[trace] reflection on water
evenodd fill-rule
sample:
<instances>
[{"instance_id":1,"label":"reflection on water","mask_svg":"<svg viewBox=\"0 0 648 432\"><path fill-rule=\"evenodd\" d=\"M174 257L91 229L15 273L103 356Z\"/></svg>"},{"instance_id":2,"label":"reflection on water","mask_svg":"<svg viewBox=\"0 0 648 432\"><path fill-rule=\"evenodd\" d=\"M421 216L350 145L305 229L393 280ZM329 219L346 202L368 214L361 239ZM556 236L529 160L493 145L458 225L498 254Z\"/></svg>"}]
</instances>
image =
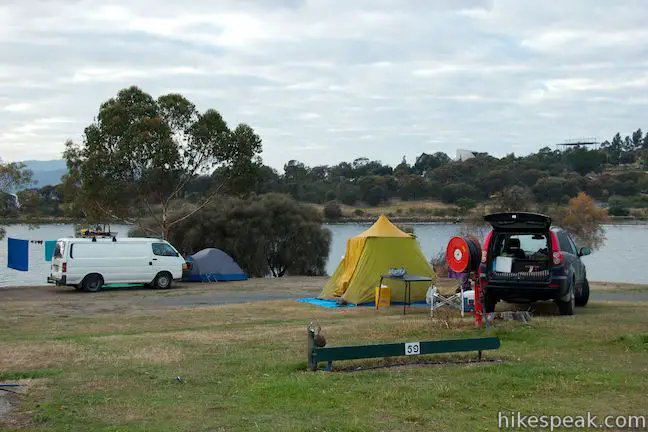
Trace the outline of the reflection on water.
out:
<instances>
[{"instance_id":1,"label":"reflection on water","mask_svg":"<svg viewBox=\"0 0 648 432\"><path fill-rule=\"evenodd\" d=\"M648 225L612 225L606 227L607 242L603 248L584 258L589 280L636 283L648 283L648 276L640 270L644 257L648 256ZM7 268L7 243L5 238L0 244L0 287L30 285L43 285L49 272L49 263L44 261L44 244L30 244L29 272L20 272ZM430 224L413 224L416 235L426 256L430 259L444 249L450 237L457 234L462 225L428 223ZM73 235L74 231L73 225L57 224L59 225L44 225L31 230L25 225L12 225L6 227L8 237L32 240L50 240ZM370 224L346 224L342 225L327 225L333 235L327 271L331 275L345 252L347 238L358 234L370 226ZM112 229L118 232L120 236L126 236L129 227L112 225Z\"/></svg>"}]
</instances>

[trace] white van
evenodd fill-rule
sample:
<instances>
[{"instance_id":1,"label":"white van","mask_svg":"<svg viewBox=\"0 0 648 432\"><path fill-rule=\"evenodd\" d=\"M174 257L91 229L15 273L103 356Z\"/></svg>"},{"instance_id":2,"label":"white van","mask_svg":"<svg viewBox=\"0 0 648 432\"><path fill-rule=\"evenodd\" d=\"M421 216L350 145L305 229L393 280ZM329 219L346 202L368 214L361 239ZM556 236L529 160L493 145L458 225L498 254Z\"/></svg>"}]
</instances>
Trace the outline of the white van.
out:
<instances>
[{"instance_id":1,"label":"white van","mask_svg":"<svg viewBox=\"0 0 648 432\"><path fill-rule=\"evenodd\" d=\"M95 292L101 290L103 285L133 283L151 284L155 288L163 289L170 288L173 280L180 280L186 264L184 259L173 246L163 240L148 238L110 238L106 239L80 238L64 238L58 240L53 255L50 275L46 281L58 285L73 286L78 290Z\"/></svg>"}]
</instances>

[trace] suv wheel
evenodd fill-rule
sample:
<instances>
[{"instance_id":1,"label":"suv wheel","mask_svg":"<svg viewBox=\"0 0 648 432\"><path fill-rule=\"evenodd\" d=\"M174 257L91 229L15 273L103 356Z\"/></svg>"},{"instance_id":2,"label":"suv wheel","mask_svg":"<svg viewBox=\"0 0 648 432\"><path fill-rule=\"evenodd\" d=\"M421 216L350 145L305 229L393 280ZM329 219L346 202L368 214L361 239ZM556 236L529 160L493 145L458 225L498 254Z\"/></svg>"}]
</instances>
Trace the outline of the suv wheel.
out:
<instances>
[{"instance_id":1,"label":"suv wheel","mask_svg":"<svg viewBox=\"0 0 648 432\"><path fill-rule=\"evenodd\" d=\"M569 288L570 300L564 301L559 300L557 303L559 309L560 315L573 315L575 311L575 307L576 299L574 291L574 286L575 284L573 280Z\"/></svg>"},{"instance_id":2,"label":"suv wheel","mask_svg":"<svg viewBox=\"0 0 648 432\"><path fill-rule=\"evenodd\" d=\"M576 297L575 302L576 306L581 307L586 306L588 302L590 289L588 280L585 278L583 282L581 293L581 295Z\"/></svg>"}]
</instances>

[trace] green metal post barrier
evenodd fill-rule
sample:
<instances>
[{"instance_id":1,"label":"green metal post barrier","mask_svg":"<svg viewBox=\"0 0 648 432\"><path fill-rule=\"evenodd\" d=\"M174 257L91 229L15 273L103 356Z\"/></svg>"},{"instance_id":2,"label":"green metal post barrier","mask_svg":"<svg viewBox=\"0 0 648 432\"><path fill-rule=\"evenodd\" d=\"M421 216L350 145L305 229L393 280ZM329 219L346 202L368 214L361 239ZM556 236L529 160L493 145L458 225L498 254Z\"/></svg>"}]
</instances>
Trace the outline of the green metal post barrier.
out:
<instances>
[{"instance_id":1,"label":"green metal post barrier","mask_svg":"<svg viewBox=\"0 0 648 432\"><path fill-rule=\"evenodd\" d=\"M481 360L482 350L494 350L500 348L500 340L496 337L488 337L461 339L425 341L398 343L329 347L316 347L313 330L309 327L308 334L308 369L313 371L317 370L319 362L328 362L327 370L331 370L333 360L340 360L364 359L375 358L446 353L474 351L478 351L478 359Z\"/></svg>"}]
</instances>

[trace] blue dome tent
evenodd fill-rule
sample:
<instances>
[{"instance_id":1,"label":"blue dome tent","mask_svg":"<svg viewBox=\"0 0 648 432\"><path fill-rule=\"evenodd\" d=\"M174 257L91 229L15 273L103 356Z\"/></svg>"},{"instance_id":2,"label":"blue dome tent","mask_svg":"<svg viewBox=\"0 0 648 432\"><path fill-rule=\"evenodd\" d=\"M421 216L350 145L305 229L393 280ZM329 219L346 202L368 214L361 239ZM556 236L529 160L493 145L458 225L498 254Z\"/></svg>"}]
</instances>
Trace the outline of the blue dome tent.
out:
<instances>
[{"instance_id":1,"label":"blue dome tent","mask_svg":"<svg viewBox=\"0 0 648 432\"><path fill-rule=\"evenodd\" d=\"M247 280L247 276L236 262L226 253L220 249L212 248L208 248L195 253L186 259L192 265L188 276L188 280L194 282L238 281Z\"/></svg>"}]
</instances>

